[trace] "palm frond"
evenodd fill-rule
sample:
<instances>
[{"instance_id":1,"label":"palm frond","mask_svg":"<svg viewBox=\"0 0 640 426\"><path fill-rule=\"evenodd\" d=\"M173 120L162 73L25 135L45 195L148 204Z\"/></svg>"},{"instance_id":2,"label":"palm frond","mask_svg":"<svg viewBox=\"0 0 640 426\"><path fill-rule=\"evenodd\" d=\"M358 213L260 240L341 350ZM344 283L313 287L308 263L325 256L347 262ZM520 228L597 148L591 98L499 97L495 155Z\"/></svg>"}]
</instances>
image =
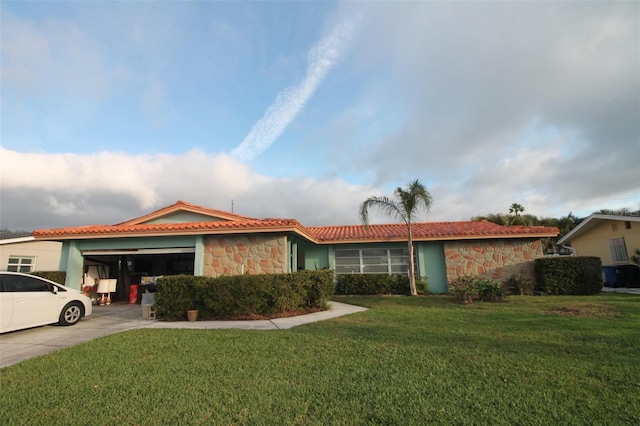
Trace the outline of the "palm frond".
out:
<instances>
[{"instance_id":1,"label":"palm frond","mask_svg":"<svg viewBox=\"0 0 640 426\"><path fill-rule=\"evenodd\" d=\"M401 208L395 201L385 196L381 197L372 196L362 203L360 209L360 218L363 224L368 225L369 223L369 210L376 209L381 211L387 215L392 217L396 217L400 218L404 221L406 221Z\"/></svg>"}]
</instances>

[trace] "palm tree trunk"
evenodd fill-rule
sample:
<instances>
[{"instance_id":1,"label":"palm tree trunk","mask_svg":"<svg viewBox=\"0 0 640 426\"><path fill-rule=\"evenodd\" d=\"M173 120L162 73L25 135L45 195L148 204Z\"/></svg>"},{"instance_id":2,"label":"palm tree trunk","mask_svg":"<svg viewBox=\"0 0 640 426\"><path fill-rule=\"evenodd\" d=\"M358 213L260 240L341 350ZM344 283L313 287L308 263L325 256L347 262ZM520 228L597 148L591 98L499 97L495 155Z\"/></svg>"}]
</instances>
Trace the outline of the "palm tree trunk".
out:
<instances>
[{"instance_id":1,"label":"palm tree trunk","mask_svg":"<svg viewBox=\"0 0 640 426\"><path fill-rule=\"evenodd\" d=\"M415 296L418 294L417 291L415 279L415 269L414 254L414 250L412 242L412 237L411 222L408 222L408 241L409 261L410 267L409 275L410 295Z\"/></svg>"}]
</instances>

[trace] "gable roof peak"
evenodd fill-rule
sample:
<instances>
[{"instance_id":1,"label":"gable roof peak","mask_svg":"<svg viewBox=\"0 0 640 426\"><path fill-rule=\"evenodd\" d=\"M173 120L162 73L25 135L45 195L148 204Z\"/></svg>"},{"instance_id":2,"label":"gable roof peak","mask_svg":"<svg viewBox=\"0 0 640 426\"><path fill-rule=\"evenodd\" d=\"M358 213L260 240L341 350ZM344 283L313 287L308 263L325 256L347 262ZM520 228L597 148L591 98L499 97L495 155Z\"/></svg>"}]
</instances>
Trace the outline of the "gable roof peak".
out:
<instances>
[{"instance_id":1,"label":"gable roof peak","mask_svg":"<svg viewBox=\"0 0 640 426\"><path fill-rule=\"evenodd\" d=\"M145 215L117 224L115 226L137 225L145 223L155 219L181 211L196 213L205 216L209 216L213 218L229 221L248 220L256 220L256 219L220 210L212 209L178 200L174 204L164 207Z\"/></svg>"}]
</instances>

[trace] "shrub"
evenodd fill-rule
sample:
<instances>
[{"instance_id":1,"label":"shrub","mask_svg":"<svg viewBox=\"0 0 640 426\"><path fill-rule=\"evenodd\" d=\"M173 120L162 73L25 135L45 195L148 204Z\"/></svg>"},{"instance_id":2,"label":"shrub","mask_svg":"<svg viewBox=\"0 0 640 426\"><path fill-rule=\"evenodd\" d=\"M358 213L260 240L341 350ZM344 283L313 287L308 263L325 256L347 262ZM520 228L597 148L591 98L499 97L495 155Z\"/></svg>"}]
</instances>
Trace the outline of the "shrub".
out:
<instances>
[{"instance_id":1,"label":"shrub","mask_svg":"<svg viewBox=\"0 0 640 426\"><path fill-rule=\"evenodd\" d=\"M328 270L320 271L302 271L290 274L272 274L224 276L218 278L186 275L169 276L158 279L158 291L155 298L155 302L158 318L169 320L180 320L186 318L186 309L196 309L200 310L199 319L212 319L247 318L258 316L275 316L287 312L326 308L327 302L333 291L333 272Z\"/></svg>"},{"instance_id":2,"label":"shrub","mask_svg":"<svg viewBox=\"0 0 640 426\"><path fill-rule=\"evenodd\" d=\"M336 281L335 294L344 295L372 295L395 294L410 294L409 277L405 275L371 274L342 274L337 276ZM416 278L416 287L419 295L427 292L428 288L428 283L426 277Z\"/></svg>"},{"instance_id":3,"label":"shrub","mask_svg":"<svg viewBox=\"0 0 640 426\"><path fill-rule=\"evenodd\" d=\"M517 277L513 275L509 278L505 280L503 284L503 288L506 288L509 294L516 295L534 295L535 283L532 281L522 277Z\"/></svg>"},{"instance_id":4,"label":"shrub","mask_svg":"<svg viewBox=\"0 0 640 426\"><path fill-rule=\"evenodd\" d=\"M449 294L452 295L455 301L463 304L470 303L474 300L478 300L488 302L496 302L504 300L505 294L501 283L490 279L480 279L470 275L466 275L456 278L449 286Z\"/></svg>"},{"instance_id":5,"label":"shrub","mask_svg":"<svg viewBox=\"0 0 640 426\"><path fill-rule=\"evenodd\" d=\"M456 302L465 304L466 303L470 303L478 297L477 279L474 276L466 275L456 278L449 286L449 294L451 294Z\"/></svg>"},{"instance_id":6,"label":"shrub","mask_svg":"<svg viewBox=\"0 0 640 426\"><path fill-rule=\"evenodd\" d=\"M187 309L200 309L203 305L196 295L206 284L207 277L183 275L161 277L157 281L158 292L155 295L154 302L158 318L173 320L185 319Z\"/></svg>"},{"instance_id":7,"label":"shrub","mask_svg":"<svg viewBox=\"0 0 640 426\"><path fill-rule=\"evenodd\" d=\"M66 271L36 271L31 273L31 275L38 276L44 278L62 285L65 285L66 277Z\"/></svg>"},{"instance_id":8,"label":"shrub","mask_svg":"<svg viewBox=\"0 0 640 426\"><path fill-rule=\"evenodd\" d=\"M481 301L490 302L499 302L504 300L505 294L501 283L494 280L488 279L484 279L477 282L478 296Z\"/></svg>"},{"instance_id":9,"label":"shrub","mask_svg":"<svg viewBox=\"0 0 640 426\"><path fill-rule=\"evenodd\" d=\"M602 277L602 267L600 258L583 256L581 257L555 257L539 258L534 261L534 268L536 279L536 289L545 293L553 295L592 295L600 292L603 284Z\"/></svg>"}]
</instances>

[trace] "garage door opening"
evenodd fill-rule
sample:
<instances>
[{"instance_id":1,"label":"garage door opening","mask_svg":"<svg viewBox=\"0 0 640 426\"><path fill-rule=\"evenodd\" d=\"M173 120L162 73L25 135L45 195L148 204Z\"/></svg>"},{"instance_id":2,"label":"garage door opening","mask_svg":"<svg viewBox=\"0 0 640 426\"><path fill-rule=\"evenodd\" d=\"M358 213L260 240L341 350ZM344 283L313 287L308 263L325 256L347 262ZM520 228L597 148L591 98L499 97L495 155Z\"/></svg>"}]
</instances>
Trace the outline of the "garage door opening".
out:
<instances>
[{"instance_id":1,"label":"garage door opening","mask_svg":"<svg viewBox=\"0 0 640 426\"><path fill-rule=\"evenodd\" d=\"M183 248L181 249L158 249L103 251L87 251L82 253L84 258L84 268L83 285L94 285L96 279L117 279L116 291L112 296L113 301L122 302L129 301L131 286L137 285L139 289L136 303L140 303L142 294L146 291L152 292L156 290L155 277L170 275L194 275L195 265L195 249Z\"/></svg>"}]
</instances>

